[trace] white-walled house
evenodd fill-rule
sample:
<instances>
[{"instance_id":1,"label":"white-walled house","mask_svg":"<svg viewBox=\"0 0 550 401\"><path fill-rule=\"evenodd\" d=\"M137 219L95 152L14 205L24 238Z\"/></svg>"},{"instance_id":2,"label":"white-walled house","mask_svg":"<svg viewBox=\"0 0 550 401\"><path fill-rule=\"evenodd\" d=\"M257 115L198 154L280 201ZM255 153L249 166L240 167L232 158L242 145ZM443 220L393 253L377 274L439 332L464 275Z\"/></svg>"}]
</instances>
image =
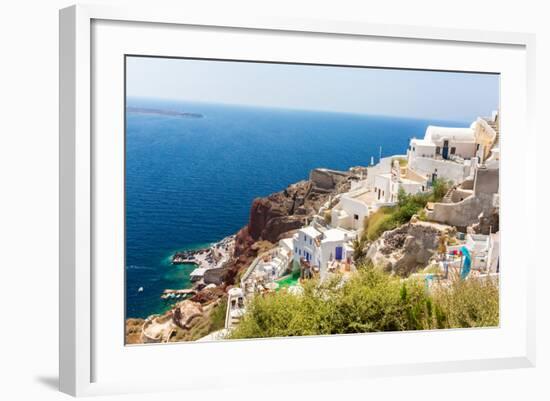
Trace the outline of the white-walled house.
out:
<instances>
[{"instance_id":1,"label":"white-walled house","mask_svg":"<svg viewBox=\"0 0 550 401\"><path fill-rule=\"evenodd\" d=\"M342 194L338 203L331 209L331 226L337 228L343 228L349 230L356 230L357 232L361 232L363 228L365 219L372 211L372 205L376 200L373 191L369 191L366 187L360 187L347 193Z\"/></svg>"},{"instance_id":2,"label":"white-walled house","mask_svg":"<svg viewBox=\"0 0 550 401\"><path fill-rule=\"evenodd\" d=\"M417 157L436 158L440 158L444 160L450 160L458 157L464 159L469 159L476 156L477 148L475 136L475 122L470 127L466 128L443 127L437 126L428 126L424 138L420 139L413 138L410 142L408 153L409 160Z\"/></svg>"},{"instance_id":3,"label":"white-walled house","mask_svg":"<svg viewBox=\"0 0 550 401\"><path fill-rule=\"evenodd\" d=\"M472 268L478 270L488 270L494 272L496 271L496 264L498 264L499 248L499 233L487 235L477 234L466 234L466 246L470 252L472 260Z\"/></svg>"},{"instance_id":4,"label":"white-walled house","mask_svg":"<svg viewBox=\"0 0 550 401\"><path fill-rule=\"evenodd\" d=\"M387 203L397 203L399 190L402 189L408 194L414 194L426 191L428 188L428 178L419 174L408 168L401 168L398 160L394 160L392 168L390 173L380 174L376 175L374 182L374 191L376 202L380 204Z\"/></svg>"},{"instance_id":5,"label":"white-walled house","mask_svg":"<svg viewBox=\"0 0 550 401\"><path fill-rule=\"evenodd\" d=\"M392 169L393 161L397 158L408 158L404 155L402 156L393 156L381 158L378 164L368 167L367 170L366 184L368 188L373 188L375 183L375 176L382 174L389 174Z\"/></svg>"},{"instance_id":6,"label":"white-walled house","mask_svg":"<svg viewBox=\"0 0 550 401\"><path fill-rule=\"evenodd\" d=\"M350 243L356 236L357 233L339 228L334 228L326 230L322 232L311 226L300 228L293 238L294 249L293 250L295 263L301 263L302 260L308 262L310 266L315 267L319 270L322 279L326 276L329 263L333 261L352 261L352 251Z\"/></svg>"},{"instance_id":7,"label":"white-walled house","mask_svg":"<svg viewBox=\"0 0 550 401\"><path fill-rule=\"evenodd\" d=\"M322 233L312 226L308 226L300 228L295 235L294 233L293 242L294 260L299 261L303 259L313 265L315 265L318 258L318 251L316 241L322 237Z\"/></svg>"},{"instance_id":8,"label":"white-walled house","mask_svg":"<svg viewBox=\"0 0 550 401\"><path fill-rule=\"evenodd\" d=\"M479 149L475 139L474 122L471 127L465 128L456 128L429 126L426 131L424 138L420 139L413 138L410 142L408 150L408 164L410 168L422 174L426 174L430 176L432 181L435 178L443 178L458 183L462 182L473 172L472 167L477 163L477 159L473 160L476 156Z\"/></svg>"},{"instance_id":9,"label":"white-walled house","mask_svg":"<svg viewBox=\"0 0 550 401\"><path fill-rule=\"evenodd\" d=\"M427 128L423 139L412 138L407 152L408 167L419 173L430 176L432 180L437 177L453 181L455 184L459 184L469 177L473 176L478 165L484 163L491 155L491 150L498 138L498 115L496 111L491 118L479 118L468 127L462 128L431 126Z\"/></svg>"}]
</instances>

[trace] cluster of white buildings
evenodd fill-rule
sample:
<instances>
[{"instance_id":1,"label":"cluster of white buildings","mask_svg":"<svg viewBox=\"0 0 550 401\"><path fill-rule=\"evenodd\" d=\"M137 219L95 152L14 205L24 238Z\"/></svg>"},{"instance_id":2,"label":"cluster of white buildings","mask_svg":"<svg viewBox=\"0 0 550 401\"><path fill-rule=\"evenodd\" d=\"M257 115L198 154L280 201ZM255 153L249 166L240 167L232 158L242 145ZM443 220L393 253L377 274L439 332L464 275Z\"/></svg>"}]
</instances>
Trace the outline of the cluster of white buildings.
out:
<instances>
[{"instance_id":1,"label":"cluster of white buildings","mask_svg":"<svg viewBox=\"0 0 550 401\"><path fill-rule=\"evenodd\" d=\"M488 204L498 208L498 174L500 154L498 136L498 114L494 113L492 117L487 119L479 118L467 128L456 128L428 126L423 139L412 138L406 155L397 155L380 159L378 164L349 170L356 175L349 192L338 195L328 200L309 224L301 228L290 238L280 240L276 247L258 256L243 274L240 288L233 288L229 290L224 334L238 324L246 309L245 297L258 291L277 289L279 280L291 271L300 271L300 276L305 277L317 274L323 279L332 272L349 272L355 269L353 257L354 252L353 241L361 235L367 218L381 207L396 205L401 189L408 195L430 191L433 182L440 177L456 185L444 203L434 204L427 212L431 220L459 226L458 221L476 221L480 212L486 213ZM460 244L447 248L450 252L443 263L447 270L455 264L462 269L466 252L469 259L468 269L490 275L499 273L499 233L490 230L488 235L476 234L469 232ZM289 286L290 291L300 292L300 285ZM444 221L452 215L458 222Z\"/></svg>"},{"instance_id":2,"label":"cluster of white buildings","mask_svg":"<svg viewBox=\"0 0 550 401\"><path fill-rule=\"evenodd\" d=\"M441 178L459 184L474 177L478 167L493 163L498 169L498 114L494 113L492 117L487 119L479 118L466 128L456 128L429 126L422 139L413 138L410 142L406 155L398 155L380 159L378 164L368 167L366 177L361 177L352 183L350 192L339 195L322 207L319 214L310 225L299 230L293 237L293 258L295 263L309 265L324 277L334 264L352 264L353 247L352 242L362 232L365 219L381 207L394 205L397 201L400 189L409 195L429 191L434 180ZM330 213L330 223L326 223L323 213Z\"/></svg>"},{"instance_id":3,"label":"cluster of white buildings","mask_svg":"<svg viewBox=\"0 0 550 401\"><path fill-rule=\"evenodd\" d=\"M487 119L479 118L466 128L456 128L428 126L423 139L412 138L406 154L381 158L378 164L369 166L366 170L366 176L362 173L352 182L350 191L331 198L319 211L310 224L300 229L289 239L283 240L274 251L279 256L267 261L258 263L257 271L264 269L266 274L275 280L290 269L288 265L281 265L280 261L291 264L295 268L306 269L312 273L317 273L323 278L332 271L353 269L353 240L360 236L366 219L381 207L396 204L400 189L409 195L429 191L435 179L441 178L459 184L473 178L478 167L492 164L498 168L499 151L498 146L498 116L495 112L492 117Z\"/></svg>"}]
</instances>

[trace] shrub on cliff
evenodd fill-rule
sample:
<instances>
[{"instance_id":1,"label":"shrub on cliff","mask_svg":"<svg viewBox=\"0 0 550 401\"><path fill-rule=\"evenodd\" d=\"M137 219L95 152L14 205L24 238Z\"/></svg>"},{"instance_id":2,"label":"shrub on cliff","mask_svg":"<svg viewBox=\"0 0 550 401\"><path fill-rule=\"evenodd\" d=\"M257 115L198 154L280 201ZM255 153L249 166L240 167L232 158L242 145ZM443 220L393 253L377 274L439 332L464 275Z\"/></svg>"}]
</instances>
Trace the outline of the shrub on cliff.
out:
<instances>
[{"instance_id":1,"label":"shrub on cliff","mask_svg":"<svg viewBox=\"0 0 550 401\"><path fill-rule=\"evenodd\" d=\"M398 278L392 277L371 267L365 267L343 285L338 275L321 284L316 280L310 280L304 283L304 291L300 296L285 292L281 292L257 296L252 301L242 321L231 334L230 338L252 338L357 333L384 331L412 330L423 328L426 320L426 297L421 286L414 282L406 283L408 296L402 297L402 284Z\"/></svg>"},{"instance_id":2,"label":"shrub on cliff","mask_svg":"<svg viewBox=\"0 0 550 401\"><path fill-rule=\"evenodd\" d=\"M441 326L447 328L478 327L491 327L498 326L499 322L499 287L497 279L486 279L482 280L476 279L463 280L456 278L453 282L451 288L448 290L442 288L433 291L432 296L434 303L438 305L441 313Z\"/></svg>"},{"instance_id":3,"label":"shrub on cliff","mask_svg":"<svg viewBox=\"0 0 550 401\"><path fill-rule=\"evenodd\" d=\"M367 236L368 240L373 241L377 239L384 231L387 231L397 227L399 223L393 218L396 208L394 207L382 207L369 217L368 224L366 228Z\"/></svg>"},{"instance_id":4,"label":"shrub on cliff","mask_svg":"<svg viewBox=\"0 0 550 401\"><path fill-rule=\"evenodd\" d=\"M304 291L300 296L284 291L256 296L249 305L246 313L241 322L230 335L231 339L357 333L445 328L492 326L498 325L498 284L493 281L470 280L453 282L449 288L442 288L429 294L425 289L423 280L414 279L402 280L369 266L364 266L346 282L342 282L341 277L335 276L321 284L316 280L306 281L303 285Z\"/></svg>"},{"instance_id":5,"label":"shrub on cliff","mask_svg":"<svg viewBox=\"0 0 550 401\"><path fill-rule=\"evenodd\" d=\"M432 184L432 188L431 193L429 199L430 202L440 202L446 194L451 187L451 183L447 180L439 178L435 180Z\"/></svg>"},{"instance_id":6,"label":"shrub on cliff","mask_svg":"<svg viewBox=\"0 0 550 401\"><path fill-rule=\"evenodd\" d=\"M413 215L419 214L425 218L423 211L428 202L439 202L444 197L448 190L450 185L448 181L441 179L436 179L433 184L431 192L412 194L407 194L403 189L399 189L397 205L392 207L383 207L370 216L365 230L368 239L373 241L380 237L381 234L397 227L410 221Z\"/></svg>"}]
</instances>

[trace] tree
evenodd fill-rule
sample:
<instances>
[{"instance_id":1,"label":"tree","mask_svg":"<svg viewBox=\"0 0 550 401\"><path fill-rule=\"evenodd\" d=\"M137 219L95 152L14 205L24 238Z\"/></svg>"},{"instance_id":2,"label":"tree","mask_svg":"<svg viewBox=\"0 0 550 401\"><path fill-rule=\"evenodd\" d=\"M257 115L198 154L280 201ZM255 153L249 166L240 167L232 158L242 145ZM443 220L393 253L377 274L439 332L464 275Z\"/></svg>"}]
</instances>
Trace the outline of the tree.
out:
<instances>
[{"instance_id":1,"label":"tree","mask_svg":"<svg viewBox=\"0 0 550 401\"><path fill-rule=\"evenodd\" d=\"M450 183L447 180L439 178L433 181L432 188L431 201L433 202L437 202L441 201L448 191L450 187Z\"/></svg>"},{"instance_id":2,"label":"tree","mask_svg":"<svg viewBox=\"0 0 550 401\"><path fill-rule=\"evenodd\" d=\"M353 258L356 263L357 263L363 259L366 255L365 250L365 242L362 238L357 238L353 240L352 244L353 250Z\"/></svg>"}]
</instances>

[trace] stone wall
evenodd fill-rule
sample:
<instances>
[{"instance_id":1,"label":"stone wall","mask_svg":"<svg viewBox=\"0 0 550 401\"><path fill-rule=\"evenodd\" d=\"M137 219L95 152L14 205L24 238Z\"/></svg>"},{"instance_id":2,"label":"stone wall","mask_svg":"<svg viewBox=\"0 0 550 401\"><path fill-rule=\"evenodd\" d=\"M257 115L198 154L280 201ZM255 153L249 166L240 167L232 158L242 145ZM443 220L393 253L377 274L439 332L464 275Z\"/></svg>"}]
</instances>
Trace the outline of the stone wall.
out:
<instances>
[{"instance_id":1,"label":"stone wall","mask_svg":"<svg viewBox=\"0 0 550 401\"><path fill-rule=\"evenodd\" d=\"M461 196L466 195L471 192L458 189L453 192L451 199L454 203L435 203L432 210L427 213L427 219L437 222L456 226L462 229L479 222L480 215L489 216L495 212L495 208L493 202L494 194L498 193L499 189L499 169L489 169L481 167L477 169L473 185L474 190L472 194L460 201Z\"/></svg>"},{"instance_id":2,"label":"stone wall","mask_svg":"<svg viewBox=\"0 0 550 401\"><path fill-rule=\"evenodd\" d=\"M466 179L460 186L460 188L464 190L473 190L474 186L474 180L472 179Z\"/></svg>"},{"instance_id":3,"label":"stone wall","mask_svg":"<svg viewBox=\"0 0 550 401\"><path fill-rule=\"evenodd\" d=\"M334 170L324 169L319 168L311 171L310 174L310 180L314 189L331 191L335 189L339 184L346 180L349 175L348 173Z\"/></svg>"},{"instance_id":4,"label":"stone wall","mask_svg":"<svg viewBox=\"0 0 550 401\"><path fill-rule=\"evenodd\" d=\"M465 180L470 173L470 165L456 162L427 158L418 157L410 159L409 167L418 173L423 174L428 174L431 176L437 168L437 177L449 180L456 184L459 184Z\"/></svg>"},{"instance_id":5,"label":"stone wall","mask_svg":"<svg viewBox=\"0 0 550 401\"><path fill-rule=\"evenodd\" d=\"M484 195L477 196L475 195L471 195L462 201L454 203L438 203L434 204L433 210L427 213L427 217L429 220L458 227L464 229L468 226L477 223L481 213L490 214L493 208L492 203L492 196Z\"/></svg>"},{"instance_id":6,"label":"stone wall","mask_svg":"<svg viewBox=\"0 0 550 401\"><path fill-rule=\"evenodd\" d=\"M477 169L474 185L474 191L476 195L483 194L494 194L499 192L499 169L490 169L481 167Z\"/></svg>"},{"instance_id":7,"label":"stone wall","mask_svg":"<svg viewBox=\"0 0 550 401\"><path fill-rule=\"evenodd\" d=\"M454 202L459 202L465 199L473 194L473 190L465 190L460 187L452 191L451 197L451 201Z\"/></svg>"}]
</instances>

